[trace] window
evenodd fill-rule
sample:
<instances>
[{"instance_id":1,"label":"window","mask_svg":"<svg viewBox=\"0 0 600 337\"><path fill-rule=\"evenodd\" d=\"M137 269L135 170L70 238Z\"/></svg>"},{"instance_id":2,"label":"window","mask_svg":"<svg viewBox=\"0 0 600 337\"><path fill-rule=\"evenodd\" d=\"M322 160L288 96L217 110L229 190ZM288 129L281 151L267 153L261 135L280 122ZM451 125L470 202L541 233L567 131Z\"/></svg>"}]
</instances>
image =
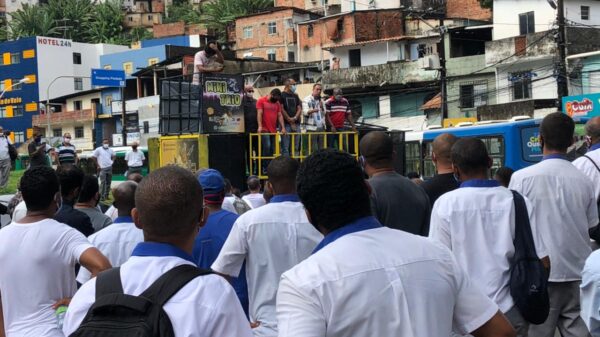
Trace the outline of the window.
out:
<instances>
[{"instance_id":1,"label":"window","mask_svg":"<svg viewBox=\"0 0 600 337\"><path fill-rule=\"evenodd\" d=\"M84 138L84 127L82 126L77 126L76 128L75 126L74 133L75 134L74 137L77 138Z\"/></svg>"},{"instance_id":2,"label":"window","mask_svg":"<svg viewBox=\"0 0 600 337\"><path fill-rule=\"evenodd\" d=\"M148 121L144 121L143 124L143 130L144 134L148 134L149 132L149 123Z\"/></svg>"},{"instance_id":3,"label":"window","mask_svg":"<svg viewBox=\"0 0 600 337\"><path fill-rule=\"evenodd\" d=\"M78 64L76 65L82 64L82 60L81 53L73 53L73 64Z\"/></svg>"},{"instance_id":4,"label":"window","mask_svg":"<svg viewBox=\"0 0 600 337\"><path fill-rule=\"evenodd\" d=\"M24 132L20 131L22 132L14 132L14 139L15 143L21 143L25 142L25 137Z\"/></svg>"},{"instance_id":5,"label":"window","mask_svg":"<svg viewBox=\"0 0 600 337\"><path fill-rule=\"evenodd\" d=\"M432 45L422 44L418 44L417 46L418 58L422 58L428 55L432 55L434 53Z\"/></svg>"},{"instance_id":6,"label":"window","mask_svg":"<svg viewBox=\"0 0 600 337\"><path fill-rule=\"evenodd\" d=\"M360 67L361 65L361 50L359 49L351 49L353 50L349 50L349 66L352 67Z\"/></svg>"},{"instance_id":7,"label":"window","mask_svg":"<svg viewBox=\"0 0 600 337\"><path fill-rule=\"evenodd\" d=\"M532 88L531 83L532 71L524 71L522 72L510 73L508 80L512 83L512 95L514 100L527 99L531 98L531 92Z\"/></svg>"},{"instance_id":8,"label":"window","mask_svg":"<svg viewBox=\"0 0 600 337\"><path fill-rule=\"evenodd\" d=\"M148 20L151 21L153 20L153 15L148 15Z\"/></svg>"},{"instance_id":9,"label":"window","mask_svg":"<svg viewBox=\"0 0 600 337\"><path fill-rule=\"evenodd\" d=\"M460 85L460 108L474 108L488 104L487 103L487 82L481 82L477 83L464 84Z\"/></svg>"},{"instance_id":10,"label":"window","mask_svg":"<svg viewBox=\"0 0 600 337\"><path fill-rule=\"evenodd\" d=\"M248 39L253 37L253 27L244 27L243 30L243 37L244 39Z\"/></svg>"},{"instance_id":11,"label":"window","mask_svg":"<svg viewBox=\"0 0 600 337\"><path fill-rule=\"evenodd\" d=\"M267 59L270 61L276 61L276 53L274 49L269 49L267 52Z\"/></svg>"},{"instance_id":12,"label":"window","mask_svg":"<svg viewBox=\"0 0 600 337\"><path fill-rule=\"evenodd\" d=\"M62 128L57 128L52 130L53 132L53 137L62 137L63 133L62 132Z\"/></svg>"},{"instance_id":13,"label":"window","mask_svg":"<svg viewBox=\"0 0 600 337\"><path fill-rule=\"evenodd\" d=\"M519 14L519 21L520 35L524 35L528 34L533 33L535 32L535 28L534 11L530 12Z\"/></svg>"},{"instance_id":14,"label":"window","mask_svg":"<svg viewBox=\"0 0 600 337\"><path fill-rule=\"evenodd\" d=\"M13 79L12 82L12 86L11 90L13 91L17 90L21 90L22 88L22 83L19 83L20 79Z\"/></svg>"},{"instance_id":15,"label":"window","mask_svg":"<svg viewBox=\"0 0 600 337\"><path fill-rule=\"evenodd\" d=\"M125 62L127 63L123 63L123 69L127 75L129 75L133 73L133 63L131 62Z\"/></svg>"},{"instance_id":16,"label":"window","mask_svg":"<svg viewBox=\"0 0 600 337\"><path fill-rule=\"evenodd\" d=\"M404 174L411 172L420 172L421 156L421 145L418 141L414 141L408 142L408 140L405 144L405 159L406 163L405 164L406 168Z\"/></svg>"},{"instance_id":17,"label":"window","mask_svg":"<svg viewBox=\"0 0 600 337\"><path fill-rule=\"evenodd\" d=\"M73 102L74 106L74 110L77 111L83 110L82 109L82 102L81 100L77 100Z\"/></svg>"},{"instance_id":18,"label":"window","mask_svg":"<svg viewBox=\"0 0 600 337\"><path fill-rule=\"evenodd\" d=\"M344 30L344 19L342 18L337 20L337 29L338 33L342 33Z\"/></svg>"},{"instance_id":19,"label":"window","mask_svg":"<svg viewBox=\"0 0 600 337\"><path fill-rule=\"evenodd\" d=\"M113 100L112 96L106 96L105 99L105 106L108 108L110 108L112 104L112 100Z\"/></svg>"},{"instance_id":20,"label":"window","mask_svg":"<svg viewBox=\"0 0 600 337\"><path fill-rule=\"evenodd\" d=\"M1 106L0 109L0 118L7 118L6 113L6 108L5 106Z\"/></svg>"},{"instance_id":21,"label":"window","mask_svg":"<svg viewBox=\"0 0 600 337\"><path fill-rule=\"evenodd\" d=\"M289 29L294 28L294 25L293 20L288 18L284 21L285 23L285 28Z\"/></svg>"},{"instance_id":22,"label":"window","mask_svg":"<svg viewBox=\"0 0 600 337\"><path fill-rule=\"evenodd\" d=\"M148 60L148 65L151 66L155 64L159 63L159 58L151 58L149 59Z\"/></svg>"},{"instance_id":23,"label":"window","mask_svg":"<svg viewBox=\"0 0 600 337\"><path fill-rule=\"evenodd\" d=\"M288 51L288 62L295 62L295 52L291 51Z\"/></svg>"},{"instance_id":24,"label":"window","mask_svg":"<svg viewBox=\"0 0 600 337\"><path fill-rule=\"evenodd\" d=\"M0 81L0 92L4 91L5 89L4 81Z\"/></svg>"},{"instance_id":25,"label":"window","mask_svg":"<svg viewBox=\"0 0 600 337\"><path fill-rule=\"evenodd\" d=\"M271 35L277 34L277 26L276 22L269 22L268 25L268 34Z\"/></svg>"},{"instance_id":26,"label":"window","mask_svg":"<svg viewBox=\"0 0 600 337\"><path fill-rule=\"evenodd\" d=\"M307 29L307 33L308 37L313 37L314 35L314 26L311 24L309 24Z\"/></svg>"},{"instance_id":27,"label":"window","mask_svg":"<svg viewBox=\"0 0 600 337\"><path fill-rule=\"evenodd\" d=\"M580 7L581 15L581 20L589 20L590 11L590 7L588 6L582 6Z\"/></svg>"},{"instance_id":28,"label":"window","mask_svg":"<svg viewBox=\"0 0 600 337\"><path fill-rule=\"evenodd\" d=\"M81 78L74 78L74 89L77 90L83 90L83 79Z\"/></svg>"},{"instance_id":29,"label":"window","mask_svg":"<svg viewBox=\"0 0 600 337\"><path fill-rule=\"evenodd\" d=\"M133 22L133 17L129 16L128 19L129 22Z\"/></svg>"},{"instance_id":30,"label":"window","mask_svg":"<svg viewBox=\"0 0 600 337\"><path fill-rule=\"evenodd\" d=\"M20 53L11 53L11 64L19 64L20 62Z\"/></svg>"},{"instance_id":31,"label":"window","mask_svg":"<svg viewBox=\"0 0 600 337\"><path fill-rule=\"evenodd\" d=\"M24 109L22 105L17 105L19 106L13 106L13 117L19 117L24 115Z\"/></svg>"}]
</instances>

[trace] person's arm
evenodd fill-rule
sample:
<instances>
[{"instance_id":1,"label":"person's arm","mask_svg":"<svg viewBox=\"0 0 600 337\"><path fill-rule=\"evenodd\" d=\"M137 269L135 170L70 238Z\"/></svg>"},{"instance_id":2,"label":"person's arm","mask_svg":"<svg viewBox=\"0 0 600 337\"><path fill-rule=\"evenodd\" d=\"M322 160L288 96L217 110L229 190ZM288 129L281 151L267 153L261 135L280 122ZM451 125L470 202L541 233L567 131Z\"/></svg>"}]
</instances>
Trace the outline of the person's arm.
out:
<instances>
[{"instance_id":1,"label":"person's arm","mask_svg":"<svg viewBox=\"0 0 600 337\"><path fill-rule=\"evenodd\" d=\"M97 248L92 247L85 250L81 255L79 259L79 263L84 267L91 273L92 277L94 277L99 273L112 267L109 261Z\"/></svg>"},{"instance_id":2,"label":"person's arm","mask_svg":"<svg viewBox=\"0 0 600 337\"><path fill-rule=\"evenodd\" d=\"M1 292L0 294L0 337L6 337L4 323L3 314L3 310L1 298Z\"/></svg>"},{"instance_id":3,"label":"person's arm","mask_svg":"<svg viewBox=\"0 0 600 337\"><path fill-rule=\"evenodd\" d=\"M297 107L295 117L296 121L299 122L302 114L302 106L301 102L299 98L297 98Z\"/></svg>"},{"instance_id":4,"label":"person's arm","mask_svg":"<svg viewBox=\"0 0 600 337\"><path fill-rule=\"evenodd\" d=\"M234 224L217 258L210 268L217 273L234 277L238 277L248 251L248 245L242 225L238 219Z\"/></svg>"},{"instance_id":5,"label":"person's arm","mask_svg":"<svg viewBox=\"0 0 600 337\"><path fill-rule=\"evenodd\" d=\"M444 212L444 204L443 200L438 199L435 204L431 212L430 221L430 226L428 234L429 237L441 243L449 249L452 249L452 245L449 220Z\"/></svg>"},{"instance_id":6,"label":"person's arm","mask_svg":"<svg viewBox=\"0 0 600 337\"><path fill-rule=\"evenodd\" d=\"M356 127L353 120L352 114L350 108L349 104L346 113L346 118L351 125L352 130L355 132L357 131Z\"/></svg>"},{"instance_id":7,"label":"person's arm","mask_svg":"<svg viewBox=\"0 0 600 337\"><path fill-rule=\"evenodd\" d=\"M499 310L494 316L483 325L471 333L475 337L517 337L516 332L513 328L510 323Z\"/></svg>"},{"instance_id":8,"label":"person's arm","mask_svg":"<svg viewBox=\"0 0 600 337\"><path fill-rule=\"evenodd\" d=\"M327 331L327 324L323 310L319 302L301 290L284 274L281 279L278 289L276 300L277 300L276 308L278 324L279 337L302 337L325 336Z\"/></svg>"},{"instance_id":9,"label":"person's arm","mask_svg":"<svg viewBox=\"0 0 600 337\"><path fill-rule=\"evenodd\" d=\"M257 119L258 127L257 131L258 133L262 133L263 131L262 124L263 110L262 108L258 108L257 111Z\"/></svg>"},{"instance_id":10,"label":"person's arm","mask_svg":"<svg viewBox=\"0 0 600 337\"><path fill-rule=\"evenodd\" d=\"M281 132L284 136L286 133L286 131L284 121L283 115L284 115L280 109L278 113L278 118L281 129Z\"/></svg>"},{"instance_id":11,"label":"person's arm","mask_svg":"<svg viewBox=\"0 0 600 337\"><path fill-rule=\"evenodd\" d=\"M331 128L331 132L335 132L334 133L337 131L331 119L331 111L330 106L326 103L324 103L325 111L325 117L327 122L330 126Z\"/></svg>"}]
</instances>

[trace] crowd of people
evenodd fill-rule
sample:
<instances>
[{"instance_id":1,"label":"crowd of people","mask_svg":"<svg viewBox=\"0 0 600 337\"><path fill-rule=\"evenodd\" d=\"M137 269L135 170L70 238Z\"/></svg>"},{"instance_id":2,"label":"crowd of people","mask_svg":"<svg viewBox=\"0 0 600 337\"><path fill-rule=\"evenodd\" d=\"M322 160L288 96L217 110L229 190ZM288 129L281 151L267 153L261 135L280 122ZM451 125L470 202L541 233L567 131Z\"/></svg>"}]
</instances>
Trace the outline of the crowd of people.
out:
<instances>
[{"instance_id":1,"label":"crowd of people","mask_svg":"<svg viewBox=\"0 0 600 337\"><path fill-rule=\"evenodd\" d=\"M247 193L242 196L218 170L204 168L195 174L177 166L159 168L143 178L136 172L112 191L114 206L103 215L96 207L102 195L96 176L87 176L75 165L60 166L56 172L46 165L27 169L20 182L24 215L0 230L0 336L125 336L124 329L136 336L398 336L553 337L558 330L561 336L600 336L600 252L592 253L590 238L597 232L600 191L600 117L591 119L585 127L590 145L589 153L571 163L565 156L573 141L574 121L566 114L554 113L544 118L539 129L543 161L515 172L505 167L491 176L492 161L482 140L442 134L433 142L432 156L438 175L419 184L395 172L393 142L387 134L373 130L360 140L360 159L334 149L320 149L301 162L284 155L269 161L264 187L255 175L247 178ZM544 319L535 323L525 299L515 289L514 269L523 248L517 239L527 227L534 262L543 270L541 289L527 289L545 298L547 304L532 308Z\"/></svg>"}]
</instances>

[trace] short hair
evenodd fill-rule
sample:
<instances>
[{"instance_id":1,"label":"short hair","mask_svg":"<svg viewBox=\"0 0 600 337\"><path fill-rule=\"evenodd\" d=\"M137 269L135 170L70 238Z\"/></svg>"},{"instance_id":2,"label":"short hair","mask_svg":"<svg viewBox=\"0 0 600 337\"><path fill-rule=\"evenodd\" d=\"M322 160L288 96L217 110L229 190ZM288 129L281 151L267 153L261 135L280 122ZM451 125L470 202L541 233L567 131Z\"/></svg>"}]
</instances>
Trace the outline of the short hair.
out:
<instances>
[{"instance_id":1,"label":"short hair","mask_svg":"<svg viewBox=\"0 0 600 337\"><path fill-rule=\"evenodd\" d=\"M452 162L451 151L452 147L458 139L455 135L448 133L444 133L437 136L434 140L432 144L432 152L436 154L436 159L440 162L449 164Z\"/></svg>"},{"instance_id":2,"label":"short hair","mask_svg":"<svg viewBox=\"0 0 600 337\"><path fill-rule=\"evenodd\" d=\"M299 165L298 161L287 156L280 156L272 159L267 168L268 179L275 191L278 195L282 191L290 192L295 191L296 185L296 176L298 171Z\"/></svg>"},{"instance_id":3,"label":"short hair","mask_svg":"<svg viewBox=\"0 0 600 337\"><path fill-rule=\"evenodd\" d=\"M144 178L137 188L135 195L135 203L139 216L139 220L144 229L144 233L153 238L168 238L189 236L198 225L202 214L203 208L202 202L203 198L202 188L194 175L189 170L172 165L157 169Z\"/></svg>"},{"instance_id":4,"label":"short hair","mask_svg":"<svg viewBox=\"0 0 600 337\"><path fill-rule=\"evenodd\" d=\"M452 164L461 171L469 174L478 172L485 169L486 171L489 167L489 162L490 158L485 144L479 139L471 137L463 138L456 141L451 150Z\"/></svg>"},{"instance_id":5,"label":"short hair","mask_svg":"<svg viewBox=\"0 0 600 337\"><path fill-rule=\"evenodd\" d=\"M292 85L292 81L296 82L295 81L295 79L291 78L287 78L284 82L284 86L287 86Z\"/></svg>"},{"instance_id":6,"label":"short hair","mask_svg":"<svg viewBox=\"0 0 600 337\"><path fill-rule=\"evenodd\" d=\"M318 86L323 87L322 84L318 83L317 83L315 84L314 84L312 88L313 88L313 90Z\"/></svg>"},{"instance_id":7,"label":"short hair","mask_svg":"<svg viewBox=\"0 0 600 337\"><path fill-rule=\"evenodd\" d=\"M28 210L33 211L38 211L43 210L49 207L59 189L59 181L55 172L52 168L45 166L41 166L28 169L21 178L19 184L22 197Z\"/></svg>"},{"instance_id":8,"label":"short hair","mask_svg":"<svg viewBox=\"0 0 600 337\"><path fill-rule=\"evenodd\" d=\"M132 173L128 174L127 179L127 180L137 182L135 183L140 183L143 179L143 178L142 174L135 172L136 173Z\"/></svg>"},{"instance_id":9,"label":"short hair","mask_svg":"<svg viewBox=\"0 0 600 337\"><path fill-rule=\"evenodd\" d=\"M61 193L63 197L67 196L76 189L82 187L83 180L85 175L81 168L72 164L67 166L60 166L57 170L57 175L60 183Z\"/></svg>"},{"instance_id":10,"label":"short hair","mask_svg":"<svg viewBox=\"0 0 600 337\"><path fill-rule=\"evenodd\" d=\"M337 87L333 89L333 92L332 90L333 95L340 94L338 95L343 95L343 92L341 88Z\"/></svg>"},{"instance_id":11,"label":"short hair","mask_svg":"<svg viewBox=\"0 0 600 337\"><path fill-rule=\"evenodd\" d=\"M543 141L543 144L547 149L564 152L571 146L573 139L575 124L572 118L565 114L558 112L547 115L542 121L540 127L540 135Z\"/></svg>"},{"instance_id":12,"label":"short hair","mask_svg":"<svg viewBox=\"0 0 600 337\"><path fill-rule=\"evenodd\" d=\"M106 141L109 142L109 139L107 138L103 138L102 142Z\"/></svg>"},{"instance_id":13,"label":"short hair","mask_svg":"<svg viewBox=\"0 0 600 337\"><path fill-rule=\"evenodd\" d=\"M503 166L498 169L495 174L495 178L502 186L507 187L509 186L511 180L512 174L513 176L514 171L511 167Z\"/></svg>"},{"instance_id":14,"label":"short hair","mask_svg":"<svg viewBox=\"0 0 600 337\"><path fill-rule=\"evenodd\" d=\"M309 156L300 166L297 177L297 191L302 202L310 214L311 222L317 227L322 227L332 231L363 217L371 215L369 192L360 167L354 157L344 152L331 149L324 149L316 152Z\"/></svg>"},{"instance_id":15,"label":"short hair","mask_svg":"<svg viewBox=\"0 0 600 337\"><path fill-rule=\"evenodd\" d=\"M135 194L138 184L133 181L125 181L117 186L114 190L113 188L114 206L120 211L118 212L127 211L130 213L133 208L135 208Z\"/></svg>"},{"instance_id":16,"label":"short hair","mask_svg":"<svg viewBox=\"0 0 600 337\"><path fill-rule=\"evenodd\" d=\"M282 94L280 89L276 88L275 88L271 90L270 94L273 96L281 96Z\"/></svg>"},{"instance_id":17,"label":"short hair","mask_svg":"<svg viewBox=\"0 0 600 337\"><path fill-rule=\"evenodd\" d=\"M369 165L375 168L385 168L393 166L393 142L390 136L381 131L373 131L370 132L362 138L359 145L361 154Z\"/></svg>"},{"instance_id":18,"label":"short hair","mask_svg":"<svg viewBox=\"0 0 600 337\"><path fill-rule=\"evenodd\" d=\"M79 197L79 202L87 202L93 199L99 190L98 178L92 175L85 175L83 181L81 185L81 189Z\"/></svg>"},{"instance_id":19,"label":"short hair","mask_svg":"<svg viewBox=\"0 0 600 337\"><path fill-rule=\"evenodd\" d=\"M261 186L260 181L257 176L250 176L247 181L248 188L252 190L255 190L260 189Z\"/></svg>"},{"instance_id":20,"label":"short hair","mask_svg":"<svg viewBox=\"0 0 600 337\"><path fill-rule=\"evenodd\" d=\"M586 123L585 128L586 135L592 138L596 138L596 139L600 138L600 117L596 117L592 118Z\"/></svg>"},{"instance_id":21,"label":"short hair","mask_svg":"<svg viewBox=\"0 0 600 337\"><path fill-rule=\"evenodd\" d=\"M414 171L410 172L408 172L406 176L409 179L419 179L421 178L419 173Z\"/></svg>"}]
</instances>

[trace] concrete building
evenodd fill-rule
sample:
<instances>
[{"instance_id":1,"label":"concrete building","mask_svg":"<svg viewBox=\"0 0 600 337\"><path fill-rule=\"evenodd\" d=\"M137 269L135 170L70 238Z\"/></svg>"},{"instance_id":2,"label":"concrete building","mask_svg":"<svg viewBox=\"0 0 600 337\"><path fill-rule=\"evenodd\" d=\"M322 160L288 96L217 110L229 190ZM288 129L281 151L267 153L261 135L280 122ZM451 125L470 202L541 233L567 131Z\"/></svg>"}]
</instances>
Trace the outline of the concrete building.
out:
<instances>
[{"instance_id":1,"label":"concrete building","mask_svg":"<svg viewBox=\"0 0 600 337\"><path fill-rule=\"evenodd\" d=\"M173 2L169 0L127 0L123 2L123 6L126 11L124 21L124 26L129 28L140 27L151 28L155 25L162 24L162 16L165 12L166 6L170 5Z\"/></svg>"},{"instance_id":2,"label":"concrete building","mask_svg":"<svg viewBox=\"0 0 600 337\"><path fill-rule=\"evenodd\" d=\"M342 10L342 3L346 0L275 0L275 7L294 7L307 10L325 16L339 14Z\"/></svg>"},{"instance_id":3,"label":"concrete building","mask_svg":"<svg viewBox=\"0 0 600 337\"><path fill-rule=\"evenodd\" d=\"M129 49L125 46L102 44L91 44L77 43L70 40L42 37L32 37L0 43L0 51L2 51L2 66L0 66L0 92L5 91L0 102L0 123L5 129L14 131L13 137L16 143L22 143L32 135L32 116L39 114L44 107L43 103L49 98L59 97L91 89L90 77L92 68L100 68L99 60L101 55ZM27 82L19 84L20 80L25 78Z\"/></svg>"},{"instance_id":4,"label":"concrete building","mask_svg":"<svg viewBox=\"0 0 600 337\"><path fill-rule=\"evenodd\" d=\"M296 62L298 50L297 41L297 25L302 22L309 20L318 18L319 15L305 10L293 7L277 7L264 12L252 14L237 18L235 22L235 42L236 56L239 58L261 58L272 61L279 61Z\"/></svg>"}]
</instances>

